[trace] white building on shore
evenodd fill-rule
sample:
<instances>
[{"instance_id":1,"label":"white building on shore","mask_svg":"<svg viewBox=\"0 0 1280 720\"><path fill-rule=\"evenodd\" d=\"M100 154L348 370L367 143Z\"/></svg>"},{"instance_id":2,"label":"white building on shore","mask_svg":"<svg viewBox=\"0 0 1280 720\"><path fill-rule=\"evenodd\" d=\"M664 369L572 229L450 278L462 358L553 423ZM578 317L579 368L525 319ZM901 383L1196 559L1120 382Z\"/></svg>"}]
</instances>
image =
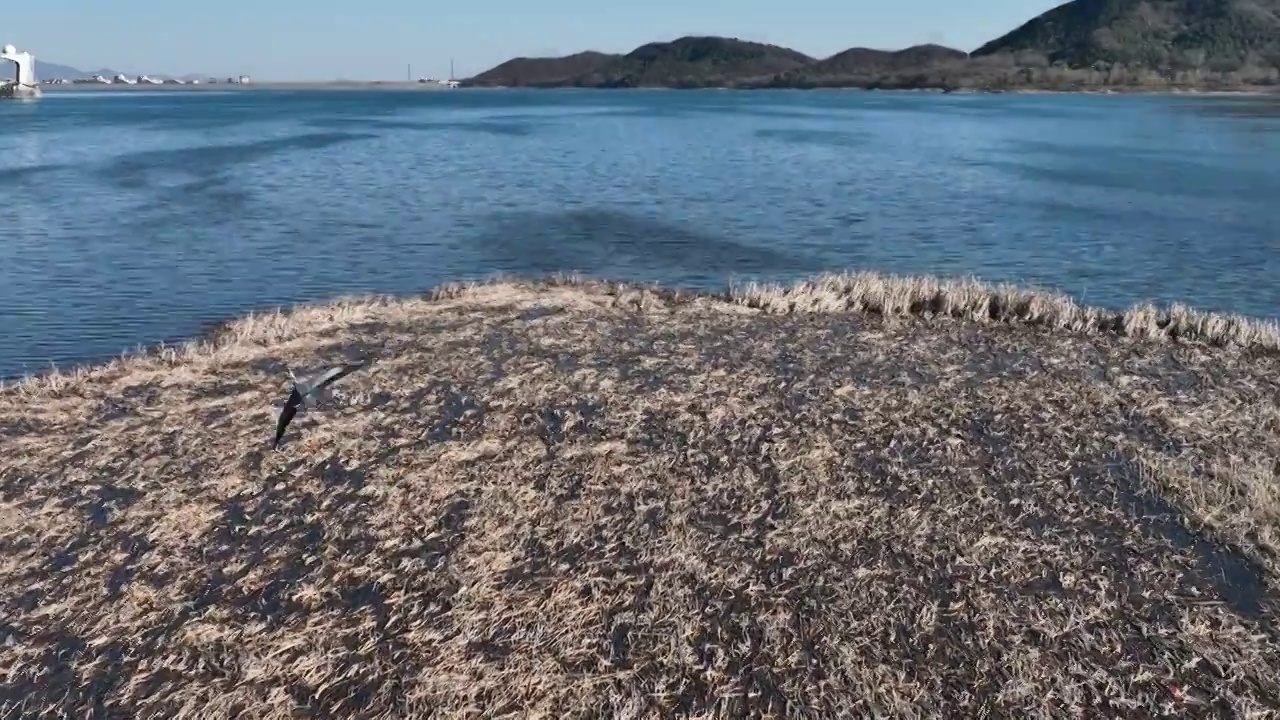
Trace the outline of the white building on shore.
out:
<instances>
[{"instance_id":1,"label":"white building on shore","mask_svg":"<svg viewBox=\"0 0 1280 720\"><path fill-rule=\"evenodd\" d=\"M5 44L0 52L0 58L14 64L14 72L12 78L6 78L0 81L0 99L32 99L40 97L42 93L35 75L35 59L29 52L20 52L11 44Z\"/></svg>"}]
</instances>

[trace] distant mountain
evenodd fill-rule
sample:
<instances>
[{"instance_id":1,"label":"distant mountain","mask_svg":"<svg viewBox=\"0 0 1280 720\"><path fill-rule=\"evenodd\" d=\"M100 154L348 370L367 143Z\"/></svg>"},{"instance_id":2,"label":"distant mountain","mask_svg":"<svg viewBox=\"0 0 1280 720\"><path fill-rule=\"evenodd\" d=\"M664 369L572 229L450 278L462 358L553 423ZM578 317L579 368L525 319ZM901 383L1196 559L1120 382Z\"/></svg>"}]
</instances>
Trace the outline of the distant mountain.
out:
<instances>
[{"instance_id":1,"label":"distant mountain","mask_svg":"<svg viewBox=\"0 0 1280 720\"><path fill-rule=\"evenodd\" d=\"M962 51L933 44L915 46L896 51L889 51L864 48L851 48L805 67L804 71L817 75L834 75L876 72L891 72L928 67L943 63L966 59L969 55Z\"/></svg>"},{"instance_id":2,"label":"distant mountain","mask_svg":"<svg viewBox=\"0 0 1280 720\"><path fill-rule=\"evenodd\" d=\"M516 59L465 81L463 85L624 88L629 87L663 87L810 88L839 87L965 90L1211 89L1280 88L1280 0L1072 0L1037 17L970 53L929 43L896 51L852 48L820 61L784 47L715 36L686 36L670 42L648 43L623 56L589 52L565 58Z\"/></svg>"},{"instance_id":3,"label":"distant mountain","mask_svg":"<svg viewBox=\"0 0 1280 720\"><path fill-rule=\"evenodd\" d=\"M813 63L815 59L794 50L774 45L714 36L685 36L669 42L648 43L575 80L576 84L603 87L712 87L733 84L737 81L750 78L767 77Z\"/></svg>"},{"instance_id":4,"label":"distant mountain","mask_svg":"<svg viewBox=\"0 0 1280 720\"><path fill-rule=\"evenodd\" d=\"M978 58L1004 53L1032 52L1045 55L1048 61L1080 69L1097 63L1118 64L1148 68L1199 69L1222 72L1248 67L1280 67L1280 0L1073 0L1039 15L1009 33L986 44L972 54Z\"/></svg>"},{"instance_id":5,"label":"distant mountain","mask_svg":"<svg viewBox=\"0 0 1280 720\"><path fill-rule=\"evenodd\" d=\"M657 42L644 45L623 56L594 53L583 53L565 58L532 60L522 58L505 63L465 81L464 86L518 86L522 85L608 87L705 87L731 84L736 80L754 77L767 77L812 63L814 59L799 52L778 46L713 36L685 36L669 42ZM536 74L538 83L528 81Z\"/></svg>"},{"instance_id":6,"label":"distant mountain","mask_svg":"<svg viewBox=\"0 0 1280 720\"><path fill-rule=\"evenodd\" d=\"M820 60L784 47L729 38L709 36L685 36L670 42L646 44L623 56L589 52L565 58L515 59L464 82L469 85L533 86L634 87L808 87L876 84L887 75L930 68L967 59L966 52L936 45L922 45L894 51L854 48ZM528 81L536 74L537 82Z\"/></svg>"},{"instance_id":7,"label":"distant mountain","mask_svg":"<svg viewBox=\"0 0 1280 720\"><path fill-rule=\"evenodd\" d=\"M37 58L35 62L36 77L40 80L65 79L70 80L91 78L95 75L101 75L108 78L112 78L121 72L110 68L102 68L91 71L83 71L73 67L43 61ZM198 79L202 80L208 76L197 74L190 74L182 76L174 76L163 74L148 74L151 78L162 79L181 79L185 80ZM127 76L134 77L141 73L123 73Z\"/></svg>"},{"instance_id":8,"label":"distant mountain","mask_svg":"<svg viewBox=\"0 0 1280 720\"><path fill-rule=\"evenodd\" d=\"M932 44L909 47L903 50L891 51L863 48L853 48L776 76L755 86L764 87L810 88L829 87L938 87L941 83L931 79L928 71L954 66L967 60L968 54L962 51Z\"/></svg>"},{"instance_id":9,"label":"distant mountain","mask_svg":"<svg viewBox=\"0 0 1280 720\"><path fill-rule=\"evenodd\" d=\"M43 61L37 58L35 62L36 77L41 80L64 79L70 80L91 78L95 74L99 74L109 78L115 76L118 71L107 68L87 72L71 67Z\"/></svg>"},{"instance_id":10,"label":"distant mountain","mask_svg":"<svg viewBox=\"0 0 1280 720\"><path fill-rule=\"evenodd\" d=\"M588 74L623 56L616 54L608 54L592 51L586 51L562 57L535 58L519 57L505 62L468 80L470 84L477 86L498 85L512 87L533 87L562 85L576 77Z\"/></svg>"}]
</instances>

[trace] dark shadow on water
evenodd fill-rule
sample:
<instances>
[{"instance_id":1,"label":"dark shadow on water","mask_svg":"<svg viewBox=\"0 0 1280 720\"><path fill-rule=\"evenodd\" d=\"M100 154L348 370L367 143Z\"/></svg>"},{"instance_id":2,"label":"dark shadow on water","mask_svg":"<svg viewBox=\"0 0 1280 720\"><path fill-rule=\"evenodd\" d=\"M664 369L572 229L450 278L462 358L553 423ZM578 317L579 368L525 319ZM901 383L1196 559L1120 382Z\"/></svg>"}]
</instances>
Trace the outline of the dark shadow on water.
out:
<instances>
[{"instance_id":1,"label":"dark shadow on water","mask_svg":"<svg viewBox=\"0 0 1280 720\"><path fill-rule=\"evenodd\" d=\"M829 147L853 147L866 145L869 139L867 134L838 130L827 130L787 128L760 129L753 133L755 137L768 140L776 140L787 143L815 145Z\"/></svg>"},{"instance_id":2,"label":"dark shadow on water","mask_svg":"<svg viewBox=\"0 0 1280 720\"><path fill-rule=\"evenodd\" d=\"M528 136L534 132L534 124L526 122L502 122L494 121L421 123L387 121L378 124L377 127L392 127L396 129L447 130L455 130L505 136Z\"/></svg>"},{"instance_id":3,"label":"dark shadow on water","mask_svg":"<svg viewBox=\"0 0 1280 720\"><path fill-rule=\"evenodd\" d=\"M585 110L582 114L588 116L629 118L633 117L644 118L668 118L690 116L695 112L693 108L662 104L654 104L634 107L617 107Z\"/></svg>"},{"instance_id":4,"label":"dark shadow on water","mask_svg":"<svg viewBox=\"0 0 1280 720\"><path fill-rule=\"evenodd\" d=\"M237 144L148 151L129 154L112 162L100 171L101 175L123 187L142 188L151 186L152 174L158 172L178 172L204 178L224 169L272 155L298 150L320 150L342 143L377 137L367 133L325 132Z\"/></svg>"},{"instance_id":5,"label":"dark shadow on water","mask_svg":"<svg viewBox=\"0 0 1280 720\"><path fill-rule=\"evenodd\" d=\"M812 120L830 118L844 113L840 112L849 108L831 107L815 108L815 111L805 111L753 103L736 102L724 103L717 102L700 104L692 106L686 109L692 114L724 114L763 118Z\"/></svg>"},{"instance_id":6,"label":"dark shadow on water","mask_svg":"<svg viewBox=\"0 0 1280 720\"><path fill-rule=\"evenodd\" d=\"M1167 151L1150 148L1136 148L1113 144L1109 145L1089 142L1055 142L1048 140L1029 140L1015 139L1005 142L1005 149L1019 155L1027 154L1076 159L1096 159L1103 162L1114 163L1160 162L1177 164L1181 169L1189 171L1206 168L1203 164L1181 158L1171 159Z\"/></svg>"},{"instance_id":7,"label":"dark shadow on water","mask_svg":"<svg viewBox=\"0 0 1280 720\"><path fill-rule=\"evenodd\" d=\"M181 222L197 214L210 226L222 226L236 221L243 216L253 199L252 193L246 191L224 174L199 179L176 186L157 189L155 202L132 213L125 219L125 223L138 229L167 229L172 227L176 221Z\"/></svg>"},{"instance_id":8,"label":"dark shadow on water","mask_svg":"<svg viewBox=\"0 0 1280 720\"><path fill-rule=\"evenodd\" d=\"M1249 195L1256 198L1273 197L1280 188L1274 178L1261 173L1238 172L1230 183L1222 183L1220 174L1197 171L1194 163L1171 160L1147 159L1137 163L1108 167L1097 161L1091 161L1086 153L1078 162L1050 165L1027 162L995 161L979 163L983 166L1007 172L1022 179L1076 187L1148 192L1157 195L1179 195L1196 198L1217 199L1234 199Z\"/></svg>"},{"instance_id":9,"label":"dark shadow on water","mask_svg":"<svg viewBox=\"0 0 1280 720\"><path fill-rule=\"evenodd\" d=\"M491 119L468 122L456 121L438 122L386 119L362 117L334 117L314 120L307 123L313 127L327 129L357 128L367 131L389 130L398 131L441 131L456 130L504 136L528 136L534 132L536 123L532 122L510 119L499 120Z\"/></svg>"},{"instance_id":10,"label":"dark shadow on water","mask_svg":"<svg viewBox=\"0 0 1280 720\"><path fill-rule=\"evenodd\" d=\"M1174 108L1200 115L1211 117L1257 119L1280 120L1280 96L1241 96L1243 97L1183 98L1171 104Z\"/></svg>"},{"instance_id":11,"label":"dark shadow on water","mask_svg":"<svg viewBox=\"0 0 1280 720\"><path fill-rule=\"evenodd\" d=\"M1082 118L1097 117L1108 109L1086 97L1039 97L1031 95L967 94L951 94L881 91L850 94L856 104L850 107L866 111L918 114L934 116L987 117L998 119L1015 118L1047 119Z\"/></svg>"},{"instance_id":12,"label":"dark shadow on water","mask_svg":"<svg viewBox=\"0 0 1280 720\"><path fill-rule=\"evenodd\" d=\"M46 164L26 167L6 168L0 168L0 188L20 186L28 182L36 180L45 175L69 169L71 166L55 164Z\"/></svg>"},{"instance_id":13,"label":"dark shadow on water","mask_svg":"<svg viewBox=\"0 0 1280 720\"><path fill-rule=\"evenodd\" d=\"M1259 232L1259 228L1265 219L1236 216L1226 218L1215 216L1171 215L1158 209L1147 208L1140 205L1107 207L1096 204L1080 203L1051 197L1028 200L1027 207L1047 222L1061 222L1065 220L1086 225L1111 223L1118 227L1142 223L1151 228L1167 227L1190 228L1202 228L1206 236L1221 234L1226 229L1244 236ZM1088 271L1090 279L1105 277L1098 269Z\"/></svg>"},{"instance_id":14,"label":"dark shadow on water","mask_svg":"<svg viewBox=\"0 0 1280 720\"><path fill-rule=\"evenodd\" d=\"M818 120L847 116L849 111L857 108L815 106L813 111L794 110L753 102L707 102L699 100L692 103L675 101L665 97L664 100L630 107L615 107L585 111L581 114L609 117L660 118L691 117L710 115L723 115L791 120Z\"/></svg>"},{"instance_id":15,"label":"dark shadow on water","mask_svg":"<svg viewBox=\"0 0 1280 720\"><path fill-rule=\"evenodd\" d=\"M616 210L600 208L554 213L517 212L492 214L470 244L498 269L525 273L575 272L648 277L679 277L690 273L719 277L734 273L815 272L821 263L804 253L785 252L624 213Z\"/></svg>"}]
</instances>

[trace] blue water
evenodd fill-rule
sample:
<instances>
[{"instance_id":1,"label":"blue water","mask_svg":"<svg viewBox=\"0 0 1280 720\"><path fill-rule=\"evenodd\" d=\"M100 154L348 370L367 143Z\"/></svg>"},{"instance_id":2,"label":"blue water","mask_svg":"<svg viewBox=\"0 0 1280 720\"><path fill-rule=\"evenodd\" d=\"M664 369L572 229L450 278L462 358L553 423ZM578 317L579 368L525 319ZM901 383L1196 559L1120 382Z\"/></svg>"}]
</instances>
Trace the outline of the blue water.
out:
<instances>
[{"instance_id":1,"label":"blue water","mask_svg":"<svg viewBox=\"0 0 1280 720\"><path fill-rule=\"evenodd\" d=\"M529 275L566 271L700 288L721 288L732 279L788 280L825 270L858 269L968 276L1054 287L1098 305L1180 301L1211 309L1280 317L1280 111L1275 101L1178 97L953 95L832 92L458 91L454 92L253 92L49 93L39 102L0 105L0 377L104 359L139 345L192 336L211 323L256 309L359 292L416 292L445 281L503 273Z\"/></svg>"}]
</instances>

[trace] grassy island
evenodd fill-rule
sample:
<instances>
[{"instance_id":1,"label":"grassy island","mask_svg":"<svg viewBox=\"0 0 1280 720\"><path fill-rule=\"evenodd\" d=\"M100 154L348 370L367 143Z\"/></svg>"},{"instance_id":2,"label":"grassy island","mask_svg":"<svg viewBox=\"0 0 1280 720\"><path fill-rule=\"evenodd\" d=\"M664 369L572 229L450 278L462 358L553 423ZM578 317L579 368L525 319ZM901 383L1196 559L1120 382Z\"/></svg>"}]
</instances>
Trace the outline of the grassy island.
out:
<instances>
[{"instance_id":1,"label":"grassy island","mask_svg":"<svg viewBox=\"0 0 1280 720\"><path fill-rule=\"evenodd\" d=\"M1195 716L1276 717L1280 706L1280 334L1273 323L1170 308L1107 312L1030 290L862 274L821 277L789 288L745 287L712 296L569 279L443 287L426 297L356 299L240 319L201 341L3 387L0 399L0 717L277 718L320 717L1046 717ZM279 452L269 450L275 415L287 389L286 364L303 374L358 355L371 364L336 384L333 399L295 419Z\"/></svg>"}]
</instances>

